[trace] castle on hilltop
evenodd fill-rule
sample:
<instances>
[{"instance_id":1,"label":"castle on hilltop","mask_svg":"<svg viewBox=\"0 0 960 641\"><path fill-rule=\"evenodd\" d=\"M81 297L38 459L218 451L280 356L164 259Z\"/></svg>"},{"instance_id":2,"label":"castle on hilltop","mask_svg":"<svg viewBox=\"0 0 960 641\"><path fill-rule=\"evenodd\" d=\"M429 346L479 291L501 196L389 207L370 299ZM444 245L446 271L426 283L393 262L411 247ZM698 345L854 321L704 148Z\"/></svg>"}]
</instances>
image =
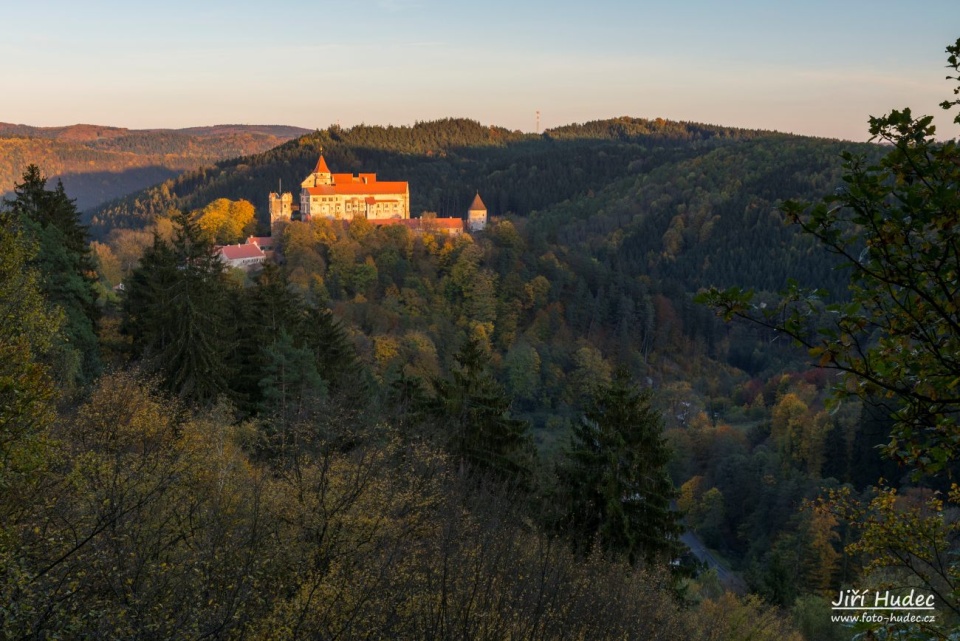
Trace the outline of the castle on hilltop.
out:
<instances>
[{"instance_id":1,"label":"castle on hilltop","mask_svg":"<svg viewBox=\"0 0 960 641\"><path fill-rule=\"evenodd\" d=\"M349 174L331 174L322 154L313 172L301 183L300 206L301 219L305 221L315 216L327 218L351 220L356 217L370 219L409 218L409 186L407 182L379 182L375 173Z\"/></svg>"},{"instance_id":2,"label":"castle on hilltop","mask_svg":"<svg viewBox=\"0 0 960 641\"><path fill-rule=\"evenodd\" d=\"M348 221L357 218L364 218L379 225L400 224L418 230L427 228L444 230L449 234L459 234L464 230L464 220L460 218L433 218L428 226L410 224L410 196L408 183L404 181L389 182L377 180L376 173L331 173L321 152L315 168L301 183L299 211L301 220L308 221L314 217ZM271 226L277 222L290 220L294 209L292 193L270 193L268 198ZM467 216L467 230L479 231L485 228L488 213L478 193L470 206Z\"/></svg>"}]
</instances>

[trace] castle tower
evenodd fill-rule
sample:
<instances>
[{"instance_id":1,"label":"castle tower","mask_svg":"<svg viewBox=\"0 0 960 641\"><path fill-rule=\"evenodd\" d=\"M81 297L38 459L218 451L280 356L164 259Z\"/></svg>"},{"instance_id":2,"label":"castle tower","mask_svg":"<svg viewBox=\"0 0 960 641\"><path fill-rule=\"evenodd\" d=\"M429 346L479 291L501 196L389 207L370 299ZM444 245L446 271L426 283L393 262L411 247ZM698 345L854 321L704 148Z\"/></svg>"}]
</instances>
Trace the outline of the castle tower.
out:
<instances>
[{"instance_id":1,"label":"castle tower","mask_svg":"<svg viewBox=\"0 0 960 641\"><path fill-rule=\"evenodd\" d=\"M300 183L302 188L308 188L333 184L333 179L332 174L329 169L321 152L317 164L312 173Z\"/></svg>"},{"instance_id":2,"label":"castle tower","mask_svg":"<svg viewBox=\"0 0 960 641\"><path fill-rule=\"evenodd\" d=\"M301 220L306 221L310 220L315 213L311 208L311 199L308 190L324 186L330 186L334 184L334 180L332 174L329 169L321 152L316 166L312 172L302 181L301 185L300 206Z\"/></svg>"},{"instance_id":3,"label":"castle tower","mask_svg":"<svg viewBox=\"0 0 960 641\"><path fill-rule=\"evenodd\" d=\"M467 219L467 227L470 232L480 231L484 230L487 222L487 209L477 191L477 193L468 210Z\"/></svg>"},{"instance_id":4,"label":"castle tower","mask_svg":"<svg viewBox=\"0 0 960 641\"><path fill-rule=\"evenodd\" d=\"M286 192L281 194L270 192L268 199L271 229L277 222L284 221L290 222L292 213L292 201L293 203L292 193Z\"/></svg>"}]
</instances>

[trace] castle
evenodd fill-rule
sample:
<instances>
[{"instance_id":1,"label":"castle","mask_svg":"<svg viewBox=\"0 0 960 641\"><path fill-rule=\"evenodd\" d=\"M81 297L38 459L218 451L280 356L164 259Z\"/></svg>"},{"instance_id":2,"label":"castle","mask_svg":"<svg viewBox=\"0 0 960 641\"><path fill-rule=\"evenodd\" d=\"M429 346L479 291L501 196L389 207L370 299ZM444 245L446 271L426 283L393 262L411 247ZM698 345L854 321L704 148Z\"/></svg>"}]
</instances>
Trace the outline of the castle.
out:
<instances>
[{"instance_id":1,"label":"castle","mask_svg":"<svg viewBox=\"0 0 960 641\"><path fill-rule=\"evenodd\" d=\"M299 212L301 220L308 221L314 217L319 217L338 220L366 219L379 225L402 224L414 230L431 229L442 230L449 234L460 234L464 229L464 221L460 218L433 218L429 225L411 224L409 186L407 182L394 182L378 181L375 173L331 173L321 152L315 168L301 183ZM293 198L291 193L270 193L268 197L271 226L280 221L290 221L293 210ZM488 213L478 193L470 206L467 216L467 230L479 231L485 228Z\"/></svg>"},{"instance_id":2,"label":"castle","mask_svg":"<svg viewBox=\"0 0 960 641\"><path fill-rule=\"evenodd\" d=\"M378 182L376 174L366 173L357 175L331 173L322 154L313 172L301 183L300 206L301 220L306 221L315 216L348 220L358 217L369 219L409 218L409 187L407 182Z\"/></svg>"}]
</instances>

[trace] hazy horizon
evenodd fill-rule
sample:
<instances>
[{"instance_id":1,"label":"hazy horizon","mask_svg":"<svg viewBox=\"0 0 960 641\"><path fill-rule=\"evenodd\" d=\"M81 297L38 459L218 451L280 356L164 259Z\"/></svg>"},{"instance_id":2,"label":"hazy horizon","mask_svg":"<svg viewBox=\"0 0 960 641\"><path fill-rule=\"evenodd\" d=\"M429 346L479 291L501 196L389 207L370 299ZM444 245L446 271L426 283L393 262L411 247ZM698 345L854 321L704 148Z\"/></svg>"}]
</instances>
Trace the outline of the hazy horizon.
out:
<instances>
[{"instance_id":1,"label":"hazy horizon","mask_svg":"<svg viewBox=\"0 0 960 641\"><path fill-rule=\"evenodd\" d=\"M946 76L944 48L959 36L960 4L943 0L926 0L909 12L891 1L765 3L751 0L719 6L700 0L669 5L603 0L590 4L491 1L482 5L452 6L430 0L382 0L351 3L280 1L266 7L250 1L196 4L179 1L144 8L111 1L82 6L59 0L5 8L10 24L22 25L0 44L0 77L11 90L0 108L0 121L37 126L101 125L136 129L179 128L225 124L278 124L314 129L336 124L405 125L448 117L464 117L514 130L535 131L537 109L541 112L540 128L622 116L666 119L852 140L867 140L867 117L908 106L918 114L936 114L940 137L956 136L958 130L937 106L953 92Z\"/></svg>"}]
</instances>

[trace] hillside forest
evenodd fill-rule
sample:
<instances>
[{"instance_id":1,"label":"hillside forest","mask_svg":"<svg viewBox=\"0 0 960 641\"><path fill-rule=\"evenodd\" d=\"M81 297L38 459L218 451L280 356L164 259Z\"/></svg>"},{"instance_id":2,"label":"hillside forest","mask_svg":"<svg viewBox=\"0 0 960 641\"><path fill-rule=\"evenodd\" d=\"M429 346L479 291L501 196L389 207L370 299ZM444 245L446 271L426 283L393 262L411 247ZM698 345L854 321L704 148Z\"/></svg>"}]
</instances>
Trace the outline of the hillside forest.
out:
<instances>
[{"instance_id":1,"label":"hillside forest","mask_svg":"<svg viewBox=\"0 0 960 641\"><path fill-rule=\"evenodd\" d=\"M864 637L886 632L831 623L830 602L841 589L905 581L902 567L876 565L876 550L827 501L841 491L850 510L869 504L881 477L900 498L887 517L951 488L943 475L919 475L881 452L895 428L892 400L852 396L837 404L831 391L847 381L830 367L818 367L776 323L725 322L696 296L708 288L752 288L752 304L775 309L786 286L810 288L849 305L850 266L782 215L787 200L816 201L847 185L850 157L880 163L887 148L671 121L618 118L527 134L455 119L398 127L329 127L253 155L217 162L80 215L65 185L53 185L35 165L25 170L3 208L3 326L0 492L0 627L7 638L194 638L759 639L948 638L957 613L939 608L937 625L901 628L899 637ZM456 236L327 219L268 226L266 194L306 176L322 152L333 171L376 172L382 180L409 180L413 211L459 217L478 191L491 211L486 231ZM274 236L274 256L260 271L225 270L213 254L213 243L238 242L252 232ZM708 563L686 546L711 549Z\"/></svg>"},{"instance_id":2,"label":"hillside forest","mask_svg":"<svg viewBox=\"0 0 960 641\"><path fill-rule=\"evenodd\" d=\"M64 127L37 127L0 123L0 197L9 196L28 164L40 165L51 180L60 180L80 210L91 208L174 177L187 170L194 170L220 160L253 154L268 150L287 140L309 132L295 127L275 126L227 125L181 129L132 130L123 128L88 125L76 125Z\"/></svg>"}]
</instances>

